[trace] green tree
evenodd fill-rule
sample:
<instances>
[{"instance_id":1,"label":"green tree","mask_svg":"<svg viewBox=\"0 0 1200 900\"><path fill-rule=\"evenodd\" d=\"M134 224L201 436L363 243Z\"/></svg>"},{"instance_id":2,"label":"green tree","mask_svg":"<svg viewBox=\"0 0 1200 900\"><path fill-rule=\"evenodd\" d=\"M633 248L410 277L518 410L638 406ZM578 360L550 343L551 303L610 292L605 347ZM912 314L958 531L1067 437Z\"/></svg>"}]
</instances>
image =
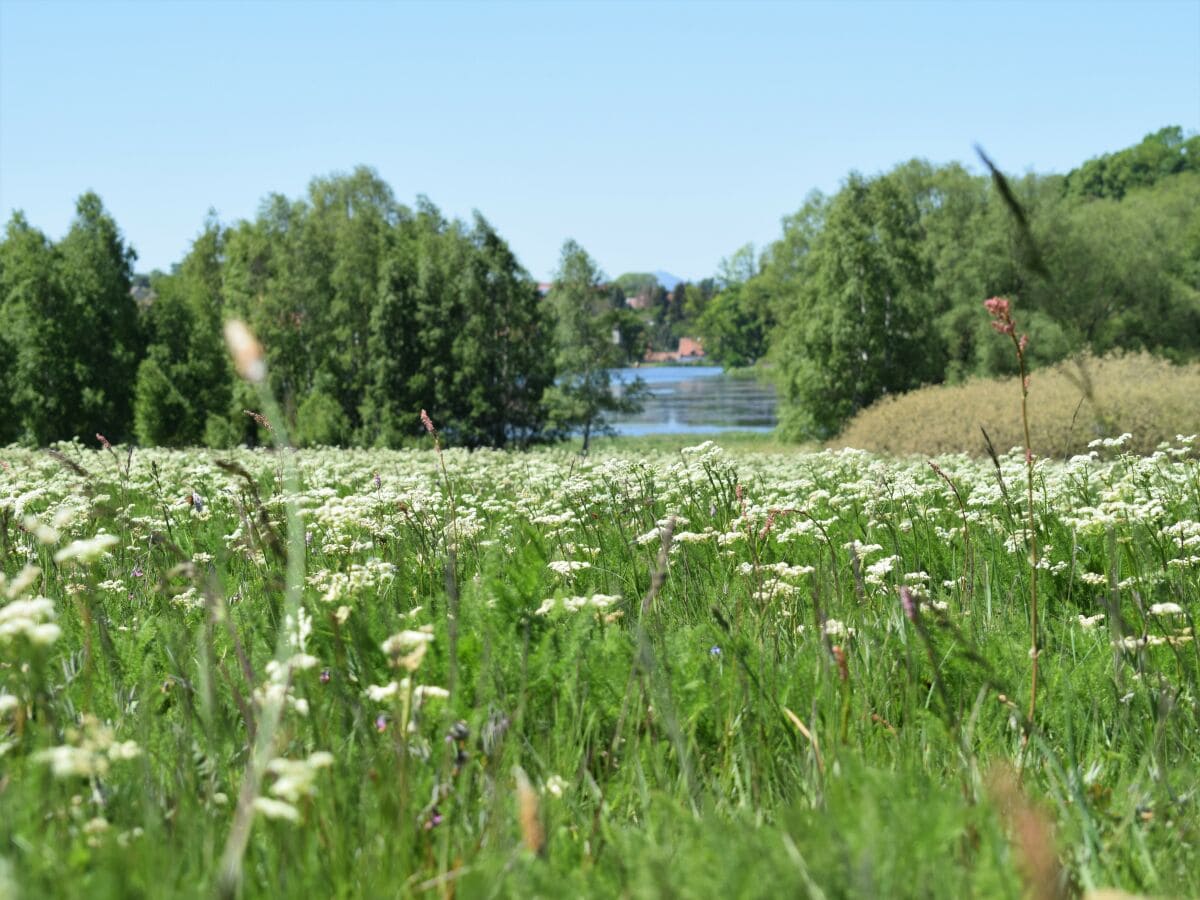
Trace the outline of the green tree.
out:
<instances>
[{"instance_id":1,"label":"green tree","mask_svg":"<svg viewBox=\"0 0 1200 900\"><path fill-rule=\"evenodd\" d=\"M314 327L322 339L317 355L321 361L312 379L321 379L330 395L338 401L350 430L360 429L359 406L370 376L369 344L372 312L378 302L383 265L400 225L410 218L410 212L397 202L390 187L371 169L362 165L348 174L313 179L308 188L308 203L303 227L306 261L305 276L309 284L319 285L323 295L314 297L309 307Z\"/></svg>"},{"instance_id":2,"label":"green tree","mask_svg":"<svg viewBox=\"0 0 1200 900\"><path fill-rule=\"evenodd\" d=\"M403 228L392 242L381 269L379 295L370 320L367 384L360 412L361 416L360 441L381 446L399 446L417 433L423 383L419 377L424 365L422 335L417 325L421 292L424 288L419 260L421 245L418 229L424 227L422 215L409 226Z\"/></svg>"},{"instance_id":3,"label":"green tree","mask_svg":"<svg viewBox=\"0 0 1200 900\"><path fill-rule=\"evenodd\" d=\"M577 430L582 433L582 452L587 452L592 434L607 431L604 418L608 413L633 411L640 408L641 381L637 380L617 396L612 389L609 368L619 364L619 346L613 342L605 315L607 304L603 275L585 250L571 239L563 244L560 262L548 300L555 316L556 357L558 381L547 393L553 422L564 431Z\"/></svg>"},{"instance_id":4,"label":"green tree","mask_svg":"<svg viewBox=\"0 0 1200 900\"><path fill-rule=\"evenodd\" d=\"M1138 144L1115 153L1103 155L1089 160L1067 175L1063 184L1064 192L1072 197L1121 199L1130 190L1140 187L1149 187L1170 176L1184 172L1200 172L1200 135L1185 136L1179 126L1169 126L1147 136Z\"/></svg>"},{"instance_id":5,"label":"green tree","mask_svg":"<svg viewBox=\"0 0 1200 900\"><path fill-rule=\"evenodd\" d=\"M1144 188L1127 191L1121 199L1069 200L1058 205L1038 223L1037 232L1052 278L1036 284L1029 297L1032 308L1055 322L1063 330L1068 346L1090 348L1099 355L1111 350L1153 350L1182 360L1200 353L1200 285L1194 264L1200 257L1200 172L1184 172Z\"/></svg>"},{"instance_id":6,"label":"green tree","mask_svg":"<svg viewBox=\"0 0 1200 900\"><path fill-rule=\"evenodd\" d=\"M853 173L842 190L833 199L807 259L805 281L782 329L781 363L785 404L783 419L788 432L808 437L829 437L852 415L886 393L903 391L941 377L943 357L934 333L929 296L930 272L919 251L919 211L894 178L882 177L870 181Z\"/></svg>"},{"instance_id":7,"label":"green tree","mask_svg":"<svg viewBox=\"0 0 1200 900\"><path fill-rule=\"evenodd\" d=\"M377 302L369 325L368 381L361 409L365 441L394 446L420 435L419 410L426 409L451 442L469 446L523 444L543 438L547 424L543 394L553 380L553 333L535 284L491 225L477 213L470 231L460 222L448 222L428 200L420 198L415 217L397 226L382 268Z\"/></svg>"},{"instance_id":8,"label":"green tree","mask_svg":"<svg viewBox=\"0 0 1200 900\"><path fill-rule=\"evenodd\" d=\"M66 237L55 247L18 212L8 224L1 251L2 307L11 359L7 376L21 440L38 445L103 432L114 441L127 437L132 423L132 389L140 346L136 307L130 293L133 251L126 246L116 226L95 194L87 193L77 200L76 216Z\"/></svg>"},{"instance_id":9,"label":"green tree","mask_svg":"<svg viewBox=\"0 0 1200 900\"><path fill-rule=\"evenodd\" d=\"M17 351L10 335L0 334L0 446L4 446L18 439L20 435L20 423L13 400L16 392L16 373Z\"/></svg>"},{"instance_id":10,"label":"green tree","mask_svg":"<svg viewBox=\"0 0 1200 900\"><path fill-rule=\"evenodd\" d=\"M611 310L605 318L611 333L615 336L621 352L621 363L627 365L641 360L647 347L649 329L644 318L636 311L627 308Z\"/></svg>"},{"instance_id":11,"label":"green tree","mask_svg":"<svg viewBox=\"0 0 1200 900\"><path fill-rule=\"evenodd\" d=\"M542 437L548 420L543 396L554 380L553 332L540 307L536 285L494 228L477 212L468 239L466 264L461 267L458 282L463 316L452 345L453 383L461 407L454 410L454 419L462 444L502 447L512 443L523 445Z\"/></svg>"},{"instance_id":12,"label":"green tree","mask_svg":"<svg viewBox=\"0 0 1200 900\"><path fill-rule=\"evenodd\" d=\"M728 368L749 367L767 354L770 331L774 323L763 280L753 280L744 284L731 284L707 304L704 312L696 324L707 357Z\"/></svg>"},{"instance_id":13,"label":"green tree","mask_svg":"<svg viewBox=\"0 0 1200 900\"><path fill-rule=\"evenodd\" d=\"M135 393L135 432L140 443L148 445L185 446L207 442L214 433L224 433L218 422L228 422L232 416L233 375L222 337L223 301L221 283L224 234L212 212L184 261L169 275L156 274L150 281L155 298L143 318L148 343L145 356L139 367Z\"/></svg>"},{"instance_id":14,"label":"green tree","mask_svg":"<svg viewBox=\"0 0 1200 900\"><path fill-rule=\"evenodd\" d=\"M4 379L13 412L13 423L5 428L6 438L18 438L26 443L45 444L67 434L67 420L78 421L78 410L69 405L81 396L80 377L73 356L75 349L66 297L60 286L55 250L45 235L31 226L19 211L8 222L0 249L0 318L5 324L2 337L7 363Z\"/></svg>"},{"instance_id":15,"label":"green tree","mask_svg":"<svg viewBox=\"0 0 1200 900\"><path fill-rule=\"evenodd\" d=\"M66 419L57 437L88 436L101 431L113 441L125 439L132 431L133 389L142 348L136 305L131 294L132 266L137 254L125 243L115 223L96 194L88 192L77 200L76 215L66 236L56 247L60 283L69 309L68 322L63 323L73 337L71 358L80 377L76 413Z\"/></svg>"},{"instance_id":16,"label":"green tree","mask_svg":"<svg viewBox=\"0 0 1200 900\"><path fill-rule=\"evenodd\" d=\"M765 269L766 254L760 262L752 245L747 244L720 263L717 283L722 286L719 294L703 304L703 311L693 326L702 340L706 356L728 368L751 366L765 356L769 348L770 335L775 325L775 294L779 287L776 277Z\"/></svg>"}]
</instances>

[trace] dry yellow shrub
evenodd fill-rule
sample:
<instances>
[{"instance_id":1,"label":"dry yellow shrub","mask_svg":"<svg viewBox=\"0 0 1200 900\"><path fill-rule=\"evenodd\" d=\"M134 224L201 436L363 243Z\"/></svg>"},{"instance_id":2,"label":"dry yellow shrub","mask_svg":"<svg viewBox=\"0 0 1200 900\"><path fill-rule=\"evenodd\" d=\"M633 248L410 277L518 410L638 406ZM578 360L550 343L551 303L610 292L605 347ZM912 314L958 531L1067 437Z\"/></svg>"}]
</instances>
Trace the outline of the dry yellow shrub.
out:
<instances>
[{"instance_id":1,"label":"dry yellow shrub","mask_svg":"<svg viewBox=\"0 0 1200 900\"><path fill-rule=\"evenodd\" d=\"M1126 448L1137 453L1151 453L1161 441L1172 441L1176 435L1200 433L1200 364L1176 366L1163 359L1144 353L1098 359L1086 356L1032 372L1029 399L1031 439L1035 454L1045 457L1066 457L1086 451L1089 440L1132 433ZM924 388L905 394L884 398L857 415L829 445L901 454L929 454L964 452L978 455L985 452L981 427L986 430L999 454L1023 444L1019 385L1015 376Z\"/></svg>"}]
</instances>

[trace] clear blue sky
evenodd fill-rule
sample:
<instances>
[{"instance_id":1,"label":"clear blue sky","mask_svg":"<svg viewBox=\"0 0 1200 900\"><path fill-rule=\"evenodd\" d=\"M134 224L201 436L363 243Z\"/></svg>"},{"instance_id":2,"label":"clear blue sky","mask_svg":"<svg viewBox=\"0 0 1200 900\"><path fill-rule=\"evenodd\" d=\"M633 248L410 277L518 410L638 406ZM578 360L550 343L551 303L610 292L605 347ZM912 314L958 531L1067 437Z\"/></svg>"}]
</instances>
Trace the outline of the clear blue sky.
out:
<instances>
[{"instance_id":1,"label":"clear blue sky","mask_svg":"<svg viewBox=\"0 0 1200 900\"><path fill-rule=\"evenodd\" d=\"M376 168L405 203L425 193L449 215L466 216L476 207L500 230L535 277L550 275L565 237L577 238L608 273L660 269L700 279L743 243L767 244L811 189L835 190L848 171L878 172L912 156L970 162L976 141L1007 171L1066 171L1090 156L1124 147L1169 123L1200 130L1200 0L1160 3L541 3L43 2L0 0L0 215L19 209L54 239L66 232L78 193L97 190L139 255L138 271L166 268L183 256L211 206L225 222L252 216L266 193L301 196L310 178L364 163Z\"/></svg>"}]
</instances>

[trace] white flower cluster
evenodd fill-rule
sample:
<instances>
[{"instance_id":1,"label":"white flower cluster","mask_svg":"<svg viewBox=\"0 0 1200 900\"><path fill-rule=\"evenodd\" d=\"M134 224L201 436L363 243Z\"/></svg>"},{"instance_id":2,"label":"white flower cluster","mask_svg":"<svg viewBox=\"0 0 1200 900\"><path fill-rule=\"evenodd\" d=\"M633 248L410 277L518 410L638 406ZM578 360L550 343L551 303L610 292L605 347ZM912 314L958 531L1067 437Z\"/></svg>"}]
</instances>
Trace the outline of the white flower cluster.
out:
<instances>
[{"instance_id":1,"label":"white flower cluster","mask_svg":"<svg viewBox=\"0 0 1200 900\"><path fill-rule=\"evenodd\" d=\"M394 564L376 559L369 559L363 564L352 564L346 572L331 572L323 570L309 577L308 582L323 592L321 599L327 603L334 603L349 598L373 588L377 588L394 579L396 570Z\"/></svg>"},{"instance_id":2,"label":"white flower cluster","mask_svg":"<svg viewBox=\"0 0 1200 900\"><path fill-rule=\"evenodd\" d=\"M410 672L414 671L420 666L429 645L434 640L433 625L425 625L416 630L404 630L392 635L382 643L381 648L389 658L389 662L392 667L403 668Z\"/></svg>"},{"instance_id":3,"label":"white flower cluster","mask_svg":"<svg viewBox=\"0 0 1200 900\"><path fill-rule=\"evenodd\" d=\"M0 644L21 637L37 647L51 644L61 636L61 629L55 622L55 607L51 600L43 596L27 597L26 593L41 577L41 570L37 566L26 565L10 583L0 572L0 591L8 602L0 608Z\"/></svg>"},{"instance_id":4,"label":"white flower cluster","mask_svg":"<svg viewBox=\"0 0 1200 900\"><path fill-rule=\"evenodd\" d=\"M142 751L134 741L117 741L111 728L89 715L83 717L80 729L69 729L67 736L70 743L39 751L33 758L49 765L52 773L56 778L89 777L101 776L107 773L111 762L131 760L138 757Z\"/></svg>"},{"instance_id":5,"label":"white flower cluster","mask_svg":"<svg viewBox=\"0 0 1200 900\"><path fill-rule=\"evenodd\" d=\"M622 599L618 596L601 594L594 594L589 596L575 596L556 598L549 598L543 601L536 611L536 615L544 616L556 611L576 612L586 608L605 610Z\"/></svg>"},{"instance_id":6,"label":"white flower cluster","mask_svg":"<svg viewBox=\"0 0 1200 900\"><path fill-rule=\"evenodd\" d=\"M54 557L55 562L60 563L73 560L82 563L94 562L108 555L110 549L118 545L120 541L115 535L100 533L89 539L77 540L59 550Z\"/></svg>"},{"instance_id":7,"label":"white flower cluster","mask_svg":"<svg viewBox=\"0 0 1200 900\"><path fill-rule=\"evenodd\" d=\"M560 576L566 577L576 572L590 568L592 564L586 561L566 560L555 560L548 563L548 568Z\"/></svg>"},{"instance_id":8,"label":"white flower cluster","mask_svg":"<svg viewBox=\"0 0 1200 900\"><path fill-rule=\"evenodd\" d=\"M254 800L254 810L268 818L296 823L300 823L301 815L296 804L316 794L315 781L320 770L333 766L334 756L326 751L317 751L305 759L293 760L281 757L273 759L267 764L266 771L275 777L267 791L271 796L260 796Z\"/></svg>"}]
</instances>

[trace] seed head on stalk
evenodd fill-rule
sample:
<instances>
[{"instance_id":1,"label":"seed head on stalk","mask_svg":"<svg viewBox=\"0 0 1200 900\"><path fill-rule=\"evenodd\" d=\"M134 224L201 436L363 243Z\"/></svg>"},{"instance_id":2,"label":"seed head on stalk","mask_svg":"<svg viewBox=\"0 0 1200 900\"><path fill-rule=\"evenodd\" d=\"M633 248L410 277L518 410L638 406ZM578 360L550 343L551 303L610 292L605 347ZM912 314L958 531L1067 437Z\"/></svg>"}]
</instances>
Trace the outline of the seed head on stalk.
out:
<instances>
[{"instance_id":1,"label":"seed head on stalk","mask_svg":"<svg viewBox=\"0 0 1200 900\"><path fill-rule=\"evenodd\" d=\"M1021 381L1021 403L1027 482L1027 527L1030 550L1031 574L1030 611L1031 633L1031 687L1028 720L1032 725L1036 708L1039 663L1038 636L1038 568L1039 558L1034 509L1033 487L1034 483L1034 459L1031 442L1027 404L1030 382L1027 368L1026 353L1029 341L1026 333L1018 335L1010 300L1000 297L994 297L984 301L984 306L992 318L991 325L998 333L1008 336L1013 344L1017 358Z\"/></svg>"}]
</instances>

